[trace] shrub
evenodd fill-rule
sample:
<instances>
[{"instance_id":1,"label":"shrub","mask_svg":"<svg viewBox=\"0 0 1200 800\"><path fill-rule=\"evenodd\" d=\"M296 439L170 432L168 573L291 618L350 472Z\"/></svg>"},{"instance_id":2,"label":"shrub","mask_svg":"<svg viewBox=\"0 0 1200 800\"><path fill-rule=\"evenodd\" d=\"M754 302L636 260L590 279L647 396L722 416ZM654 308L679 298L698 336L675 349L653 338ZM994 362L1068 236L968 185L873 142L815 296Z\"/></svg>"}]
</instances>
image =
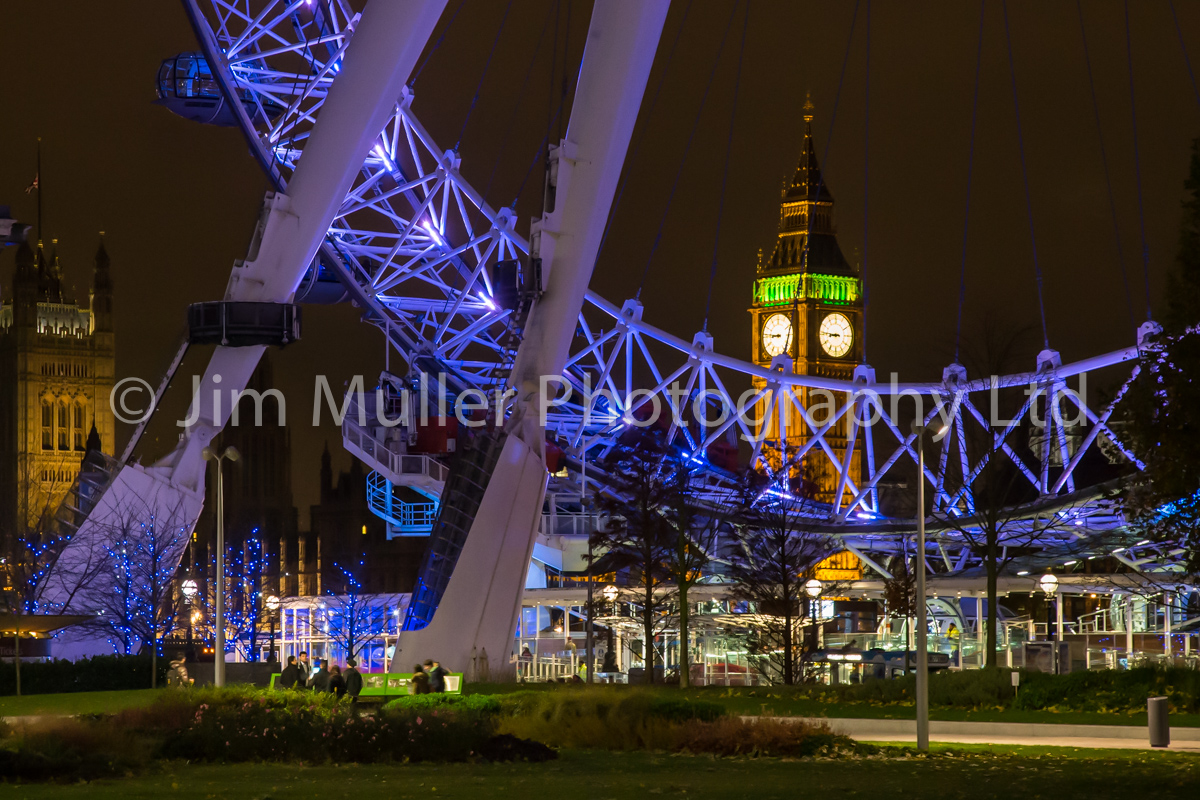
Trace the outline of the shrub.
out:
<instances>
[{"instance_id":1,"label":"shrub","mask_svg":"<svg viewBox=\"0 0 1200 800\"><path fill-rule=\"evenodd\" d=\"M76 661L59 660L21 664L21 681L23 694L119 690L151 688L151 660L149 656L126 656L113 655L93 657ZM15 669L10 660L0 661L0 695L15 695ZM158 685L165 686L165 676L169 665L166 658L158 658Z\"/></svg>"},{"instance_id":2,"label":"shrub","mask_svg":"<svg viewBox=\"0 0 1200 800\"><path fill-rule=\"evenodd\" d=\"M499 704L484 698L393 704L371 716L357 716L347 703L338 704L332 695L301 691L283 692L241 687L211 688L164 692L150 706L87 718L59 719L51 723L22 725L0 732L0 776L24 780L76 780L125 774L146 765L152 758L174 758L217 762L278 761L369 763L386 761L545 760L556 756L544 745L494 735Z\"/></svg>"},{"instance_id":3,"label":"shrub","mask_svg":"<svg viewBox=\"0 0 1200 800\"><path fill-rule=\"evenodd\" d=\"M516 692L498 697L502 710L499 724L499 731L557 746L621 750L654 749L669 749L671 722L652 713L651 708L659 698L649 690L609 687L593 687L568 691L542 692L538 691Z\"/></svg>"},{"instance_id":4,"label":"shrub","mask_svg":"<svg viewBox=\"0 0 1200 800\"><path fill-rule=\"evenodd\" d=\"M167 735L158 753L164 757L213 761L288 760L372 763L377 761L464 760L476 753L491 736L494 728L489 717L468 708L407 709L381 712L373 716L355 716L347 710L320 706L278 705L250 700L239 706L224 704L213 707L201 703L189 724Z\"/></svg>"},{"instance_id":5,"label":"shrub","mask_svg":"<svg viewBox=\"0 0 1200 800\"><path fill-rule=\"evenodd\" d=\"M833 733L826 725L817 726L766 719L750 721L735 717L726 717L710 722L695 722L679 727L673 750L697 754L729 756L805 757L876 751L874 746L857 744L847 737Z\"/></svg>"},{"instance_id":6,"label":"shrub","mask_svg":"<svg viewBox=\"0 0 1200 800\"><path fill-rule=\"evenodd\" d=\"M481 745L478 755L487 761L514 761L543 762L557 758L557 752L551 748L541 743L515 737L508 734L500 734L492 737Z\"/></svg>"},{"instance_id":7,"label":"shrub","mask_svg":"<svg viewBox=\"0 0 1200 800\"><path fill-rule=\"evenodd\" d=\"M724 707L718 703L689 699L650 690L615 687L596 687L550 692L518 692L498 697L502 710L499 722L500 731L558 746L618 750L646 749L730 756L765 755L794 757L859 751L849 738L833 734L827 727L784 723L772 720L749 721L727 715Z\"/></svg>"},{"instance_id":8,"label":"shrub","mask_svg":"<svg viewBox=\"0 0 1200 800\"><path fill-rule=\"evenodd\" d=\"M693 720L712 722L726 715L726 708L718 703L674 697L656 697L650 705L648 712L650 716L674 722L683 722Z\"/></svg>"},{"instance_id":9,"label":"shrub","mask_svg":"<svg viewBox=\"0 0 1200 800\"><path fill-rule=\"evenodd\" d=\"M1081 672L1058 676L1040 673L1023 673L1020 690L1013 704L1014 708L1037 710L1058 710L1136 713L1145 711L1147 697L1166 696L1172 711L1178 713L1200 713L1200 672L1188 668L1174 667L1170 668L1140 667L1125 671L1110 670Z\"/></svg>"},{"instance_id":10,"label":"shrub","mask_svg":"<svg viewBox=\"0 0 1200 800\"><path fill-rule=\"evenodd\" d=\"M501 702L491 695L462 695L439 693L428 693L430 694L404 696L390 701L384 706L385 710L394 711L451 708L476 711L483 714L494 715L501 713Z\"/></svg>"},{"instance_id":11,"label":"shrub","mask_svg":"<svg viewBox=\"0 0 1200 800\"><path fill-rule=\"evenodd\" d=\"M12 729L0 748L0 775L7 779L69 782L128 774L144 764L148 755L146 744L123 732L112 730L102 722L67 719L56 719L51 721L23 724Z\"/></svg>"},{"instance_id":12,"label":"shrub","mask_svg":"<svg viewBox=\"0 0 1200 800\"><path fill-rule=\"evenodd\" d=\"M1200 671L1181 667L1141 667L1130 670L1106 670L1078 672L1061 675L1021 671L1019 694L1011 685L1011 669L1004 668L934 673L929 677L930 707L971 710L985 708L1124 713L1143 713L1148 696L1167 696L1173 713L1200 713ZM709 687L700 691L723 697L787 699L803 699L826 703L890 705L913 705L915 700L915 675L888 680L867 680L860 684L779 686L752 688Z\"/></svg>"}]
</instances>

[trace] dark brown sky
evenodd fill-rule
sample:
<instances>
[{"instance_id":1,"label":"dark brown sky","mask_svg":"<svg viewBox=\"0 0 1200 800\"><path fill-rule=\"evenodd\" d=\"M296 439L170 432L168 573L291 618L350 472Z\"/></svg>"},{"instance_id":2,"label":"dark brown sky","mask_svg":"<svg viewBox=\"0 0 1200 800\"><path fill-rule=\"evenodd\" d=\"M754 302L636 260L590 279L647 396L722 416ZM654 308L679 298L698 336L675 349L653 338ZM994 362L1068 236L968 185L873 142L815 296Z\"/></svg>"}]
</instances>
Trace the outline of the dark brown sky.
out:
<instances>
[{"instance_id":1,"label":"dark brown sky","mask_svg":"<svg viewBox=\"0 0 1200 800\"><path fill-rule=\"evenodd\" d=\"M852 261L863 261L865 195L869 188L868 358L878 371L915 379L939 377L952 343L962 246L967 162L979 3L875 1L871 14L870 153L865 162L866 2L861 5L832 139L827 135L854 3L752 0L710 326L720 352L748 356L750 335L747 315L756 249L770 250L777 217L778 189L797 159L805 91L817 105L816 133L843 249ZM22 190L33 177L37 136L42 136L46 238L56 237L69 280L85 296L98 231L105 229L117 283L118 373L156 381L182 328L187 303L221 296L233 260L243 256L265 184L238 131L195 125L152 105L155 73L161 58L196 47L181 6L162 0L125 0L120 3L14 3L0 29L0 201L31 222L36 204ZM1068 360L1132 344L1074 3L1014 0L1009 10L1038 253L1043 271L1050 343ZM967 329L990 313L1023 324L1037 324L1033 269L1000 2L987 2L967 264ZM627 187L592 286L617 303L635 291L731 8L729 0L694 0L658 106L639 120ZM1132 2L1131 25L1151 294L1157 302L1174 256L1183 180L1200 115L1166 0ZM648 320L688 339L702 324L742 12L738 12L643 294ZM463 172L496 206L510 202L545 130L549 100L549 32L523 97L519 90L539 33L558 0L515 0L478 104L462 139ZM319 450L328 438L346 467L336 428L311 429L312 373L324 372L335 386L351 374L376 375L382 364L382 336L358 322L355 309L308 307L303 340L276 355L276 376L291 405L296 497L303 516L315 493ZM1145 315L1122 2L1094 0L1083 3L1099 106L1135 314ZM444 147L454 145L506 4L497 0L469 0L416 85L418 115ZM590 4L562 0L558 44L560 65L570 5L569 61L578 59ZM1200 3L1176 2L1188 52L1200 67ZM182 410L191 373L202 369L208 352L190 354L165 412ZM675 0L648 91L653 92L687 0ZM165 419L141 447L147 459L170 448L175 433ZM524 219L535 212L537 174L519 205ZM10 291L12 249L0 255L4 293Z\"/></svg>"}]
</instances>

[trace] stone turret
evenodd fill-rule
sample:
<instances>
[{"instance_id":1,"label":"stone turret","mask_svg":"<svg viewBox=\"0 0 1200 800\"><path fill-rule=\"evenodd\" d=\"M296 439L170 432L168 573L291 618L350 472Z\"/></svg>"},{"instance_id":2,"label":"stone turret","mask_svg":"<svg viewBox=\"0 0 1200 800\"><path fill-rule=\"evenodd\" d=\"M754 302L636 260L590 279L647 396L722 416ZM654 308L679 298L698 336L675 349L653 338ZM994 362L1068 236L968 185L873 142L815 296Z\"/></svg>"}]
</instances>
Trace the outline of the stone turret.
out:
<instances>
[{"instance_id":1,"label":"stone turret","mask_svg":"<svg viewBox=\"0 0 1200 800\"><path fill-rule=\"evenodd\" d=\"M15 256L16 266L13 282L13 323L16 328L36 326L37 310L38 276L34 253L27 242L21 242Z\"/></svg>"},{"instance_id":2,"label":"stone turret","mask_svg":"<svg viewBox=\"0 0 1200 800\"><path fill-rule=\"evenodd\" d=\"M110 333L114 331L113 309L113 284L110 268L110 259L107 253L102 232L95 258L95 265L91 301L91 308L96 331Z\"/></svg>"}]
</instances>

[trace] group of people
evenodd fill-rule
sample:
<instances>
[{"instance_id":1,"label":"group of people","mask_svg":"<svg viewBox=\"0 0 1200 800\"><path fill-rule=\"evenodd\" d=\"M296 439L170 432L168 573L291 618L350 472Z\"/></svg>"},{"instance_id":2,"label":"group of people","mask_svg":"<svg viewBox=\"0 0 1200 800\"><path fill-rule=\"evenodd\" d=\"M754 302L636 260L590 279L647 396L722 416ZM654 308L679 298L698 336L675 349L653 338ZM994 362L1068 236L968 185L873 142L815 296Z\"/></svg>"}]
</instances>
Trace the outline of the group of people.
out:
<instances>
[{"instance_id":1,"label":"group of people","mask_svg":"<svg viewBox=\"0 0 1200 800\"><path fill-rule=\"evenodd\" d=\"M333 693L339 700L348 694L352 704L356 703L363 687L363 677L356 667L357 663L354 658L347 659L345 671L335 664L331 666L328 659L318 660L318 668L314 673L307 652L302 652L297 656L289 656L285 667L276 686L284 689L305 688L318 692Z\"/></svg>"},{"instance_id":2,"label":"group of people","mask_svg":"<svg viewBox=\"0 0 1200 800\"><path fill-rule=\"evenodd\" d=\"M410 685L410 694L443 693L447 690L445 678L448 673L437 660L427 659L424 663L414 665L413 674Z\"/></svg>"}]
</instances>

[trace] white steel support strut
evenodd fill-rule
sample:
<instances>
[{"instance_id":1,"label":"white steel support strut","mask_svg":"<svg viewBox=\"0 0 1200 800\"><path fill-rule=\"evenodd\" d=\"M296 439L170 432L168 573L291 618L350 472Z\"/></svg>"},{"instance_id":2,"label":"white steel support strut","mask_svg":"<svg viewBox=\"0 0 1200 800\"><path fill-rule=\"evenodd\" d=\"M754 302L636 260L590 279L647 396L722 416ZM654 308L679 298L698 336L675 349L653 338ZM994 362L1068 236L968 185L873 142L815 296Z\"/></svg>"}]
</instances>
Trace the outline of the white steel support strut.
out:
<instances>
[{"instance_id":1,"label":"white steel support strut","mask_svg":"<svg viewBox=\"0 0 1200 800\"><path fill-rule=\"evenodd\" d=\"M551 151L545 214L532 225L530 256L541 259L545 291L532 310L510 380L516 395L503 449L437 612L426 629L401 633L391 669L403 670L414 659L437 658L443 663L482 679L486 662L505 668L511 648L526 574L537 531L547 476L544 460L544 431L547 384L563 373L605 225L669 5L669 0L596 0L566 137Z\"/></svg>"},{"instance_id":2,"label":"white steel support strut","mask_svg":"<svg viewBox=\"0 0 1200 800\"><path fill-rule=\"evenodd\" d=\"M371 3L359 21L335 83L330 88L322 110L285 193L269 193L246 260L235 264L224 296L228 301L290 302L386 121L394 114L407 81L444 8L446 0L383 0ZM56 571L47 581L46 605L59 613L86 612L86 592L79 592L65 576L79 574L82 563L89 563L115 520L129 515L135 502L138 515L176 523L190 532L202 508L204 469L202 450L221 431L265 348L259 346L239 348L217 347L194 397L182 440L174 452L151 467L124 466L58 560ZM189 537L185 534L169 558L179 559ZM75 649L86 653L86 643Z\"/></svg>"},{"instance_id":3,"label":"white steel support strut","mask_svg":"<svg viewBox=\"0 0 1200 800\"><path fill-rule=\"evenodd\" d=\"M444 8L446 0L389 0L370 3L359 23L338 78L330 90L301 159L284 194L268 194L247 261L235 263L224 299L236 301L289 302L314 258L365 159L395 107L420 54ZM231 392L244 389L265 347L227 348L217 347L194 399L183 444L159 466L171 466L173 482L186 486L201 486L204 465L199 453L224 426L232 409Z\"/></svg>"}]
</instances>

